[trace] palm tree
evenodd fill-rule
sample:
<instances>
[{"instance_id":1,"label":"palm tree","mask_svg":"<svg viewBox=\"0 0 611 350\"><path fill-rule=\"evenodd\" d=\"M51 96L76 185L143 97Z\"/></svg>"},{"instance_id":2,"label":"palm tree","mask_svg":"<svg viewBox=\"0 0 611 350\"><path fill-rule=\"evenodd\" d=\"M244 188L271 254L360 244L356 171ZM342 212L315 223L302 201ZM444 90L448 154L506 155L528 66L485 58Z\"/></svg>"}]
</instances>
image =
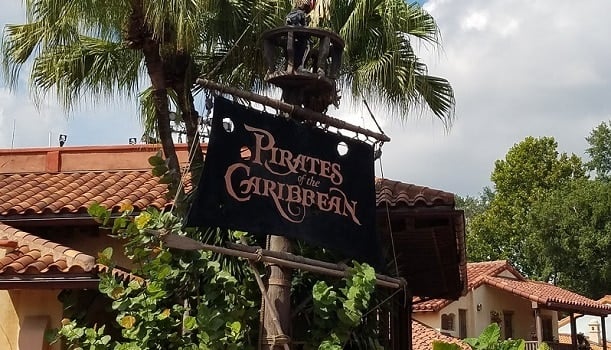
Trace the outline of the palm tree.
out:
<instances>
[{"instance_id":1,"label":"palm tree","mask_svg":"<svg viewBox=\"0 0 611 350\"><path fill-rule=\"evenodd\" d=\"M342 75L344 84L349 87L354 97L364 96L381 104L386 104L392 115L401 118L405 118L405 112L418 108L428 107L446 126L450 126L454 116L455 101L452 87L448 81L442 78L428 75L427 66L416 56L411 43L411 39L416 39L435 48L439 48L441 41L440 33L434 18L417 3L408 4L402 0L322 0L317 9L318 25L339 33L346 43Z\"/></svg>"},{"instance_id":2,"label":"palm tree","mask_svg":"<svg viewBox=\"0 0 611 350\"><path fill-rule=\"evenodd\" d=\"M265 69L258 40L262 31L281 24L290 7L288 1L265 0L239 1L217 0L177 0L161 1L139 0L26 0L25 5L28 19L26 24L6 26L1 54L5 79L14 87L18 81L20 68L33 58L29 77L34 96L40 97L53 91L68 110L88 95L96 102L118 95L135 96L140 92L144 121L154 122L172 173L177 177L180 171L171 136L169 113L170 101L176 107L185 123L189 146L198 141L196 134L198 113L194 105L193 83L198 74L245 89L263 90ZM364 97L386 104L393 115L401 118L414 108L428 108L448 126L453 120L454 94L450 84L444 79L428 75L426 67L414 53L410 39L416 38L435 47L440 43L439 31L433 18L416 3L409 5L400 0L322 0L317 9L313 24L339 33L347 41L340 82L351 90L354 97ZM140 85L143 76L149 77L150 85L142 93ZM198 163L203 159L199 147L188 147L195 150L194 161Z\"/></svg>"},{"instance_id":3,"label":"palm tree","mask_svg":"<svg viewBox=\"0 0 611 350\"><path fill-rule=\"evenodd\" d=\"M91 102L101 102L119 95L139 98L142 105L142 120L154 123L174 181L179 182L180 169L171 135L169 105L174 105L185 124L189 149L194 151L194 164L202 160L197 133L198 114L194 102L194 81L199 75L244 89L261 91L267 88L264 79L266 68L261 52L260 37L263 31L282 24L291 6L288 1L266 0L24 0L28 17L26 24L8 25L5 29L1 52L5 80L15 87L19 79L21 68L30 64L29 78L34 97L41 98L50 93L54 93L68 110L89 95ZM429 76L425 65L420 62L412 47L410 39L418 39L437 47L440 40L438 29L432 17L416 4L409 5L400 0L321 0L313 24L338 32L347 44L339 83L351 90L355 98L363 97L386 104L394 116L403 118L406 112L419 107L430 110L448 126L453 119L454 97L451 86L445 79ZM142 90L143 78L148 78L146 89ZM193 180L196 184L198 171L193 170Z\"/></svg>"},{"instance_id":4,"label":"palm tree","mask_svg":"<svg viewBox=\"0 0 611 350\"><path fill-rule=\"evenodd\" d=\"M142 106L142 121L153 121L174 180L178 180L180 169L172 140L169 113L170 103L174 105L185 124L189 149L195 150L194 163L202 162L202 155L200 147L192 147L197 141L197 114L191 89L199 72L223 52L248 26L251 34L272 27L284 10L277 8L269 1L238 2L222 0L186 1L182 0L160 1L133 0L26 0L27 23L6 26L2 46L2 59L5 80L14 88L17 84L22 66L33 60L29 77L31 88L37 100L51 92L55 94L68 111L86 96L93 97L87 101L98 102L120 95L134 97L139 93ZM145 75L151 84L142 92L140 86Z\"/></svg>"}]
</instances>

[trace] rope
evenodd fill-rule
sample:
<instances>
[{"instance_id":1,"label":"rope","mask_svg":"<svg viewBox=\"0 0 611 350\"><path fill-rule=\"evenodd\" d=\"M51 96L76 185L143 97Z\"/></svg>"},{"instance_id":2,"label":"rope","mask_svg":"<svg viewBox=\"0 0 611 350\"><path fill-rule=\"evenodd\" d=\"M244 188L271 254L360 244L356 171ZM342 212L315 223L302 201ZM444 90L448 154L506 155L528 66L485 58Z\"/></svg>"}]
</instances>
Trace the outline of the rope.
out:
<instances>
[{"instance_id":1,"label":"rope","mask_svg":"<svg viewBox=\"0 0 611 350\"><path fill-rule=\"evenodd\" d=\"M374 307L367 311L362 317L363 318L372 312L380 308L380 307L391 299L398 293L404 289L405 288L403 288L395 290L390 296L389 296L379 303Z\"/></svg>"},{"instance_id":2,"label":"rope","mask_svg":"<svg viewBox=\"0 0 611 350\"><path fill-rule=\"evenodd\" d=\"M260 262L262 260L263 256L263 249L260 248L256 250L256 254L257 256L255 260L255 262Z\"/></svg>"},{"instance_id":3,"label":"rope","mask_svg":"<svg viewBox=\"0 0 611 350\"><path fill-rule=\"evenodd\" d=\"M372 119L378 128L381 134L385 135L384 131L382 129L377 121L368 104L364 97L363 96L363 101Z\"/></svg>"},{"instance_id":4,"label":"rope","mask_svg":"<svg viewBox=\"0 0 611 350\"><path fill-rule=\"evenodd\" d=\"M395 245L393 232L391 223L390 212L388 201L385 201L386 216L390 238L393 256L393 260L395 267L395 276L399 276L399 271L398 267L396 250ZM379 159L379 163L380 167L381 177L384 178L384 174L382 162L381 157Z\"/></svg>"},{"instance_id":5,"label":"rope","mask_svg":"<svg viewBox=\"0 0 611 350\"><path fill-rule=\"evenodd\" d=\"M190 168L191 168L195 153L194 151L195 147L199 145L199 131L196 131L195 137L190 149L189 148L189 153L188 164L184 169L181 174L180 180L176 194L173 200L171 205L170 212L173 212L177 200L180 193L184 186L184 179L186 175Z\"/></svg>"},{"instance_id":6,"label":"rope","mask_svg":"<svg viewBox=\"0 0 611 350\"><path fill-rule=\"evenodd\" d=\"M218 70L225 61L229 56L233 50L237 47L238 44L250 28L252 27L253 23L251 22L245 29L243 32L230 49L224 56L217 64L210 73L209 73L205 76L206 78L207 79L217 72Z\"/></svg>"}]
</instances>

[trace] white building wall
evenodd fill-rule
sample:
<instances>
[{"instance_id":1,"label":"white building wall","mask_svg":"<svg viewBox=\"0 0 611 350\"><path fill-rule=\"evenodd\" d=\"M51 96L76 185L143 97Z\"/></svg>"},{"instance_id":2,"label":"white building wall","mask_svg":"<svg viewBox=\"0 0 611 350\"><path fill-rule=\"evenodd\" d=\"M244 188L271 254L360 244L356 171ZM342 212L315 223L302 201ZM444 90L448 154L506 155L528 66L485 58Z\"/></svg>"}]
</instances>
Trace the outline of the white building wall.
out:
<instances>
[{"instance_id":1,"label":"white building wall","mask_svg":"<svg viewBox=\"0 0 611 350\"><path fill-rule=\"evenodd\" d=\"M536 333L534 313L531 301L501 290L484 285L479 287L436 313L432 312L422 312L414 313L414 319L440 331L458 337L459 333L459 309L467 309L467 337L477 337L491 322L491 312L496 311L503 320L503 312L512 312L513 334L513 339L520 339L531 340ZM441 320L442 314L455 314L455 326L453 331L441 330ZM542 317L551 319L554 336L554 339L558 339L557 321L557 312L549 310L541 310ZM501 333L505 338L503 322L501 323Z\"/></svg>"}]
</instances>

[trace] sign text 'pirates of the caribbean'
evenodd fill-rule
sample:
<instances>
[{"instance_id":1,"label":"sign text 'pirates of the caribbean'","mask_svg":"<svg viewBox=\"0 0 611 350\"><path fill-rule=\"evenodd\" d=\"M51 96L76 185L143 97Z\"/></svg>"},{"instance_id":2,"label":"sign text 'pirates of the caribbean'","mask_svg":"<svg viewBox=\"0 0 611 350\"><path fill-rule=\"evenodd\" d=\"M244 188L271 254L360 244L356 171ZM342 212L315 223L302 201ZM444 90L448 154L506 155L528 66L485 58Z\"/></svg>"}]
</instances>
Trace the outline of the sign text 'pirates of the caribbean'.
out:
<instances>
[{"instance_id":1,"label":"sign text 'pirates of the caribbean'","mask_svg":"<svg viewBox=\"0 0 611 350\"><path fill-rule=\"evenodd\" d=\"M194 203L189 213L187 225L215 227L240 230L258 234L275 234L303 240L322 247L337 249L349 256L377 263L377 239L375 235L375 199L373 169L373 148L368 144L241 106L221 98L216 98L211 136L207 152L203 173Z\"/></svg>"}]
</instances>

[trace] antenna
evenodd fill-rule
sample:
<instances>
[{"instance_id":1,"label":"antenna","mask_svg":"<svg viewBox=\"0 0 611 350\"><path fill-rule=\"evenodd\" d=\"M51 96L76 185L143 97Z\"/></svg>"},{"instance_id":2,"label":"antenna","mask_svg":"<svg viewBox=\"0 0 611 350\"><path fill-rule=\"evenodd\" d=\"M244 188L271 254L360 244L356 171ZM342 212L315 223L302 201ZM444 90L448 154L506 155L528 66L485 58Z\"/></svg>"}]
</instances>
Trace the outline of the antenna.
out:
<instances>
[{"instance_id":1,"label":"antenna","mask_svg":"<svg viewBox=\"0 0 611 350\"><path fill-rule=\"evenodd\" d=\"M14 147L15 134L16 124L16 119L14 119L13 122L12 136L11 141L11 149L15 148Z\"/></svg>"}]
</instances>

